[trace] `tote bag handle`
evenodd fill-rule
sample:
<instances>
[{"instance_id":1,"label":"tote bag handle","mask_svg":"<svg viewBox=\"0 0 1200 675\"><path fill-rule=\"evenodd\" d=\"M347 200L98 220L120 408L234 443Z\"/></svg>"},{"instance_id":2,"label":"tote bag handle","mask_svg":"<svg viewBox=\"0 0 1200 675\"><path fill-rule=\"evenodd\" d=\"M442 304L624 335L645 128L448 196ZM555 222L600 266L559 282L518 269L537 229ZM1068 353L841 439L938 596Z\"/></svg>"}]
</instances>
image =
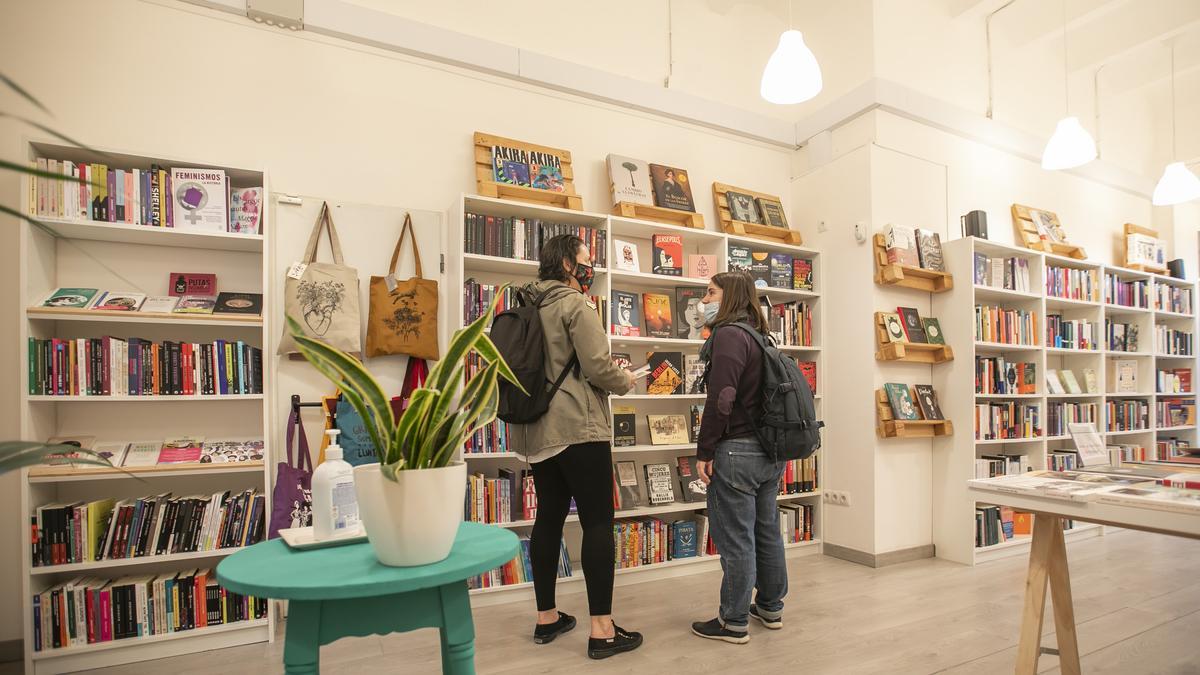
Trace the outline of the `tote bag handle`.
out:
<instances>
[{"instance_id":1,"label":"tote bag handle","mask_svg":"<svg viewBox=\"0 0 1200 675\"><path fill-rule=\"evenodd\" d=\"M288 419L286 435L286 456L287 464L293 468L311 473L313 469L307 439L298 409L294 409ZM299 431L298 456L293 461L293 452L294 440L297 430Z\"/></svg>"},{"instance_id":2,"label":"tote bag handle","mask_svg":"<svg viewBox=\"0 0 1200 675\"><path fill-rule=\"evenodd\" d=\"M304 262L309 263L315 262L318 244L321 232L326 226L335 265L343 265L343 258L339 240L327 202L323 202L322 207L310 236L305 253Z\"/></svg>"},{"instance_id":3,"label":"tote bag handle","mask_svg":"<svg viewBox=\"0 0 1200 675\"><path fill-rule=\"evenodd\" d=\"M401 250L403 246L406 236L410 238L411 246L414 257L415 265L415 274L416 278L423 278L422 267L418 246L415 238L415 227L413 226L410 213L406 213L401 235L394 250L389 269L389 274L394 278Z\"/></svg>"}]
</instances>

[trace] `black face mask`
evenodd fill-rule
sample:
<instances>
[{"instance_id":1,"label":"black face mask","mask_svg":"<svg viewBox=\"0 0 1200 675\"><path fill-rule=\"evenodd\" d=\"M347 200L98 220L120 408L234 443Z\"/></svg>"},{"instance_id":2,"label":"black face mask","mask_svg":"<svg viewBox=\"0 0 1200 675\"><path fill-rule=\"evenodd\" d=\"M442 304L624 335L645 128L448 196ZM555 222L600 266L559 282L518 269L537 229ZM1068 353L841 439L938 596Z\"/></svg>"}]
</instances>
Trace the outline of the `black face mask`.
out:
<instances>
[{"instance_id":1,"label":"black face mask","mask_svg":"<svg viewBox=\"0 0 1200 675\"><path fill-rule=\"evenodd\" d=\"M592 266L580 263L576 263L573 273L573 277L579 285L583 293L587 293L594 280L594 270Z\"/></svg>"}]
</instances>

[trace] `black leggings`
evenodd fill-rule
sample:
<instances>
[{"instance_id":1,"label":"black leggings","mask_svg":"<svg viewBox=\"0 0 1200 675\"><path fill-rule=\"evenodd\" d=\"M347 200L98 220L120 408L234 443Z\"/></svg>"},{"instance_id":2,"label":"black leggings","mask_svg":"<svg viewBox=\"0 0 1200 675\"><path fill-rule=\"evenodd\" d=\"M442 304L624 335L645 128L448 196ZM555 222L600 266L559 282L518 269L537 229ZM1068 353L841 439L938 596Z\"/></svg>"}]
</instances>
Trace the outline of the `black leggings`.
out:
<instances>
[{"instance_id":1,"label":"black leggings","mask_svg":"<svg viewBox=\"0 0 1200 675\"><path fill-rule=\"evenodd\" d=\"M569 512L570 500L574 497L582 528L582 564L587 590L590 614L594 616L611 615L614 568L612 456L610 442L602 441L571 445L554 457L532 465L537 499L537 513L530 540L530 556L538 611L545 611L556 608L555 589L564 522Z\"/></svg>"}]
</instances>

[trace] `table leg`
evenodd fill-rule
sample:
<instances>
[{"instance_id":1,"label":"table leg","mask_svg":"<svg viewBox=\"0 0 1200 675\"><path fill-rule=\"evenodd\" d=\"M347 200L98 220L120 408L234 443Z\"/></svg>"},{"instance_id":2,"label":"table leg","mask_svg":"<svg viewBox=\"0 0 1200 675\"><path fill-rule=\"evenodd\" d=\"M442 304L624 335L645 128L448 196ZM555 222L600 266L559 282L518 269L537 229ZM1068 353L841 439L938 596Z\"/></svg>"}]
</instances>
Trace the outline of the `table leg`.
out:
<instances>
[{"instance_id":1,"label":"table leg","mask_svg":"<svg viewBox=\"0 0 1200 675\"><path fill-rule=\"evenodd\" d=\"M286 624L285 646L283 659L286 673L290 675L316 675L319 671L320 630L321 618L321 602L292 600L289 604L289 612Z\"/></svg>"},{"instance_id":2,"label":"table leg","mask_svg":"<svg viewBox=\"0 0 1200 675\"><path fill-rule=\"evenodd\" d=\"M1061 668L1063 675L1080 675L1081 670L1080 666L1072 595L1065 546L1065 539L1061 519L1057 519L1057 526L1053 532L1053 541L1050 552L1048 573L1050 590L1055 618L1056 636Z\"/></svg>"},{"instance_id":3,"label":"table leg","mask_svg":"<svg viewBox=\"0 0 1200 675\"><path fill-rule=\"evenodd\" d=\"M1058 528L1061 537L1061 519L1054 516L1035 514L1021 625L1017 659L1015 671L1017 675L1034 675L1037 671L1037 664L1041 649L1041 643L1050 556L1054 540L1054 529Z\"/></svg>"},{"instance_id":4,"label":"table leg","mask_svg":"<svg viewBox=\"0 0 1200 675\"><path fill-rule=\"evenodd\" d=\"M444 675L474 675L474 636L473 621L466 582L460 581L442 586L438 590L441 602L442 622L439 629L441 642L442 671Z\"/></svg>"}]
</instances>

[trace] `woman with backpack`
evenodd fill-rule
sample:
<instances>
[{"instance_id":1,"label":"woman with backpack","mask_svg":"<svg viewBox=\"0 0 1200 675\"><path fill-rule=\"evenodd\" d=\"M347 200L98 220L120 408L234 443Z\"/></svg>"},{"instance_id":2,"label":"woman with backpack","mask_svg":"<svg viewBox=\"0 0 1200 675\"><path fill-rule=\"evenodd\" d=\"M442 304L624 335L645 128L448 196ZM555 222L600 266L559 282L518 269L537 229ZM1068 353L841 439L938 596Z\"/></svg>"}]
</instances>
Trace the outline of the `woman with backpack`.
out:
<instances>
[{"instance_id":1,"label":"woman with backpack","mask_svg":"<svg viewBox=\"0 0 1200 675\"><path fill-rule=\"evenodd\" d=\"M612 434L608 393L625 394L634 387L633 375L612 362L606 332L587 293L594 278L589 251L580 238L561 234L542 244L538 280L520 291L537 304L543 332L547 383L562 380L544 415L518 428L525 432L519 455L531 464L537 499L537 512L530 539L530 557L538 612L533 641L544 645L577 625L574 617L556 610L555 589L564 523L573 497L582 528L582 564L592 624L587 655L596 660L635 649L642 643L642 634L624 630L613 622L611 612L614 572Z\"/></svg>"},{"instance_id":2,"label":"woman with backpack","mask_svg":"<svg viewBox=\"0 0 1200 675\"><path fill-rule=\"evenodd\" d=\"M714 274L702 299L704 316L713 333L700 350L700 358L708 363L707 394L697 441L697 467L701 478L707 485L707 508L711 531L723 570L718 617L691 625L693 633L701 637L741 644L749 642L748 620L751 616L770 629L782 628L783 599L787 591L787 572L776 497L785 463L768 454L757 439L752 411L759 411L762 401L764 350L750 330L766 336L767 323L756 297L754 282L749 274L737 271ZM752 605L752 591L758 591Z\"/></svg>"}]
</instances>

